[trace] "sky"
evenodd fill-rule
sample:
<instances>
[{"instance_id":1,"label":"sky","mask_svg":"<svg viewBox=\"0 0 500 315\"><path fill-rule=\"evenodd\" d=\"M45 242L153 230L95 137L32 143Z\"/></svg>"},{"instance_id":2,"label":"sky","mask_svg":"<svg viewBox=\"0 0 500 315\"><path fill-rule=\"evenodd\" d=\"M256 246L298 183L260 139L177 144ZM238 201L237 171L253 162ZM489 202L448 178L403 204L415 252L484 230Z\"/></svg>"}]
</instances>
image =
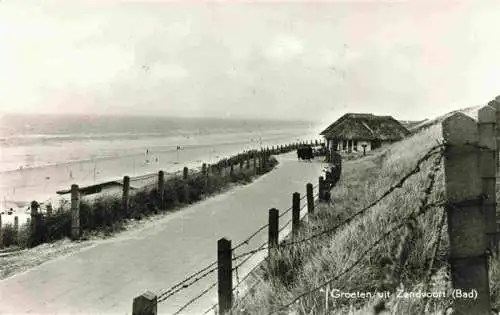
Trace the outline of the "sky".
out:
<instances>
[{"instance_id":1,"label":"sky","mask_svg":"<svg viewBox=\"0 0 500 315\"><path fill-rule=\"evenodd\" d=\"M500 21L500 1L417 0L413 1L293 1L289 2L269 1L170 2L164 1L98 1L0 0L0 113L39 113L116 114L158 116L258 118L325 121L335 119L347 112L362 112L393 116L398 119L415 120L430 118L456 109L484 104L500 94Z\"/></svg>"}]
</instances>

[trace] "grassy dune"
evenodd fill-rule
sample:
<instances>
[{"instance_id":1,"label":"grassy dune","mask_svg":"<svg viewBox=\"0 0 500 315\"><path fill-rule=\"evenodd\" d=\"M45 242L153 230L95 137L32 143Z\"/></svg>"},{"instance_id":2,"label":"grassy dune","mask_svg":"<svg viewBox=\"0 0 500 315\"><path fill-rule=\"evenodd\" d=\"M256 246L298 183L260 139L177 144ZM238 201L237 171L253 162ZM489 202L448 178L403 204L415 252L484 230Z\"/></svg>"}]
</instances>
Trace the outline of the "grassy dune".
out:
<instances>
[{"instance_id":1,"label":"grassy dune","mask_svg":"<svg viewBox=\"0 0 500 315\"><path fill-rule=\"evenodd\" d=\"M244 299L239 299L233 314L269 314L277 310L276 314L420 314L424 313L437 314L445 311L452 302L451 298L422 299L414 298L404 299L396 298L395 292L444 291L449 295L451 287L447 261L449 247L446 220L440 234L438 227L442 219L444 208L439 206L430 207L424 215L419 216L414 224L408 226L407 238L404 228L394 232L374 247L374 243L393 227L407 220L409 215L418 211L423 199L427 198L427 204L439 203L444 197L444 172L442 166L441 154L437 153L421 164L420 170L408 178L401 187L396 189L369 210L335 232L291 248L283 247L277 255L265 261L255 275L259 282ZM333 204L320 206L315 215L304 227L299 239L335 226L356 212L373 202L415 168L417 161L442 140L440 119L433 125L429 125L412 136L391 146L374 151L362 158L344 162L342 177L332 192ZM491 293L493 306L500 306L500 264L498 258L493 257L490 262ZM389 291L393 294L382 301L376 296L363 298L333 298L326 294L327 287L331 290L337 289L341 292L372 292ZM431 191L426 195L434 165L440 166L435 175L435 182ZM282 311L277 311L300 295L306 293L302 298ZM319 287L329 280L336 278L339 274L343 274L328 286ZM344 275L343 271L357 261L358 265ZM441 240L439 248L434 256L435 246L439 236ZM426 282L427 277L432 262L432 277Z\"/></svg>"}]
</instances>

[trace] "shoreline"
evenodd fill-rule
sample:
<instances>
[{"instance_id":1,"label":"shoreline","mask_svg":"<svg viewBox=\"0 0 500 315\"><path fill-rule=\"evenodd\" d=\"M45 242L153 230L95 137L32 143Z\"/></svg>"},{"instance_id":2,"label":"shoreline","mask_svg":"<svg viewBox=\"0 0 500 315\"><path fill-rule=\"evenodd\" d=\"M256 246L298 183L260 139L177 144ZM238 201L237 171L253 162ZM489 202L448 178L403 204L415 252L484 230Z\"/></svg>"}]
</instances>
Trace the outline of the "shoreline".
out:
<instances>
[{"instance_id":1,"label":"shoreline","mask_svg":"<svg viewBox=\"0 0 500 315\"><path fill-rule=\"evenodd\" d=\"M293 138L295 142L301 138L319 138L314 133L306 132L300 132L294 129L287 133L280 133L276 130L271 133L270 131L254 139L252 132L243 132L231 133L230 136L224 133L211 134L205 135L193 135L189 137L168 136L164 137L144 138L139 147L136 142L142 139L126 138L121 143L128 143L129 146L121 147L116 147L106 154L102 155L97 154L92 157L71 159L58 162L41 162L34 165L25 165L8 168L0 171L0 174L6 174L23 170L29 170L53 166L60 166L97 161L95 162L122 157L144 156L144 151L149 148L155 153L163 154L176 151L177 146L190 149L234 145L238 145L242 148L250 146L254 149L263 146L271 146L283 142L289 142ZM105 147L109 145L116 145L116 140L111 141L101 140L92 140L89 142L84 140L78 147L93 150L97 147ZM51 151L59 150L61 147L49 143L45 149ZM8 146L0 146L6 154L13 153L8 151L17 148ZM68 142L66 145L73 146L77 145L79 142ZM131 150L135 151L134 153L122 154L123 151ZM21 146L17 147L19 149L28 149L32 146ZM159 140L165 141L168 144L158 143ZM23 153L29 155L26 150L22 150ZM35 155L44 154L37 151ZM250 138L250 140L241 140Z\"/></svg>"},{"instance_id":2,"label":"shoreline","mask_svg":"<svg viewBox=\"0 0 500 315\"><path fill-rule=\"evenodd\" d=\"M0 209L6 210L12 207L17 210L26 208L29 202L36 200L40 202L58 199L57 191L68 189L75 183L81 186L87 186L104 182L120 180L127 174L131 179L141 176L146 176L150 174L156 174L161 169L167 174L173 174L182 170L185 165L190 169L201 166L201 161L211 164L221 159L246 150L252 150L247 145L247 141L226 141L222 144L187 145L184 150L165 150L150 157L149 163L145 163L145 154L135 154L104 158L99 160L92 160L62 163L46 166L0 173ZM291 142L296 136L285 135L262 143L262 147L269 147ZM214 150L206 152L212 146ZM25 204L19 207L18 204Z\"/></svg>"}]
</instances>

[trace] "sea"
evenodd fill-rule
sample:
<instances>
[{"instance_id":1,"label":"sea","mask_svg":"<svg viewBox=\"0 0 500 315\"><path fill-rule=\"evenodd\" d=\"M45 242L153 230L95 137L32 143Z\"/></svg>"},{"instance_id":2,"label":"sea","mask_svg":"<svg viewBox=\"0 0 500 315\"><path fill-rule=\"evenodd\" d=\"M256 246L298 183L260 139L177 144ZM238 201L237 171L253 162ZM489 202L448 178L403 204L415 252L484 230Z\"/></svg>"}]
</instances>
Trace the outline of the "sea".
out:
<instances>
[{"instance_id":1,"label":"sea","mask_svg":"<svg viewBox=\"0 0 500 315\"><path fill-rule=\"evenodd\" d=\"M262 119L257 120L219 118L188 118L86 115L43 115L9 114L0 117L0 182L1 212L11 208L17 211L24 211L32 200L43 202L57 197L56 191L69 188L73 184L84 186L121 178L125 175L135 177L157 173L160 169L169 172L177 172L185 166L192 168L198 167L203 163L210 163L239 152L299 141L319 140L320 126L308 121L282 121Z\"/></svg>"}]
</instances>

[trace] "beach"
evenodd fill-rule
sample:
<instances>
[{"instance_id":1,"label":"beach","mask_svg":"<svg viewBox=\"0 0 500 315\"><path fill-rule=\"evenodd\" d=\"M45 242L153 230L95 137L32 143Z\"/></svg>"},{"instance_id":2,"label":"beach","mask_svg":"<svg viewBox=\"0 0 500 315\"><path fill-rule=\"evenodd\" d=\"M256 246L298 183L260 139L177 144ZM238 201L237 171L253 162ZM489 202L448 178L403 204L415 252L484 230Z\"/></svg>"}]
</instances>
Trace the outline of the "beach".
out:
<instances>
[{"instance_id":1,"label":"beach","mask_svg":"<svg viewBox=\"0 0 500 315\"><path fill-rule=\"evenodd\" d=\"M261 127L255 131L247 126L238 130L237 126L226 127L227 132L223 132L225 125L216 127L195 128L191 130L185 128L181 136L179 131L162 134L147 132L147 126L143 127L142 133L129 134L110 132L98 136L86 135L80 131L80 136L60 134L47 136L33 135L16 136L17 142L13 144L13 138L4 137L1 147L0 182L1 212L6 211L11 208L15 210L17 215L25 213L31 201L35 200L43 204L59 205L61 198L55 191L68 190L73 183L82 187L113 180L121 180L126 174L132 178L132 185L140 186L144 181L134 181L134 177L148 178L147 173L152 181L159 170L169 173L179 172L185 165L189 168L200 168L202 163L212 163L218 160L243 151L314 139L318 139L318 135L303 126L288 126L278 131L273 125ZM3 215L3 222L10 221L12 216ZM15 168L15 162L22 165Z\"/></svg>"}]
</instances>

